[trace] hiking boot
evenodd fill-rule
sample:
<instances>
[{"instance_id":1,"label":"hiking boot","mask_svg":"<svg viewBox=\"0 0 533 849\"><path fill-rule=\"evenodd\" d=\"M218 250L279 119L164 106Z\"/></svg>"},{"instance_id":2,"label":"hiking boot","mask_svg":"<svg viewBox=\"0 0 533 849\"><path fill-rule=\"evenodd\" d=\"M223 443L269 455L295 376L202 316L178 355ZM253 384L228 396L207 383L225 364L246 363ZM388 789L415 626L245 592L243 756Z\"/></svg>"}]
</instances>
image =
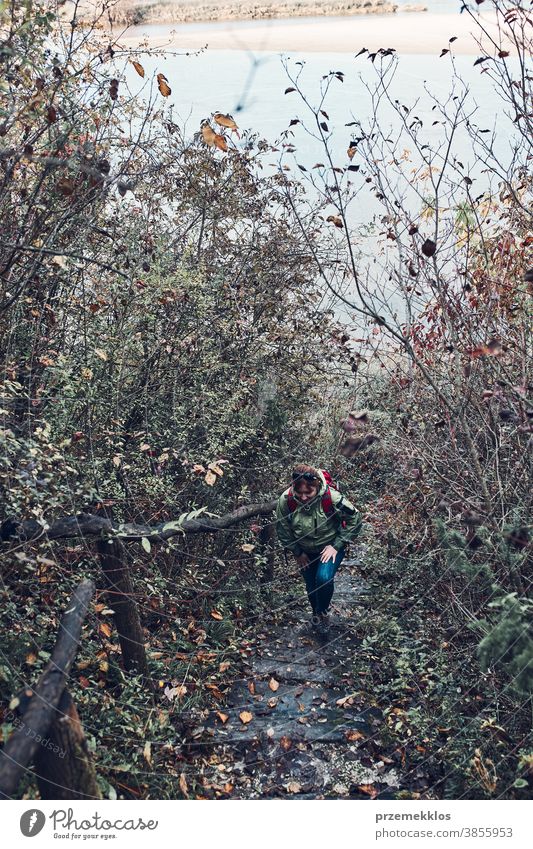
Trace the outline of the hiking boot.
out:
<instances>
[{"instance_id":1,"label":"hiking boot","mask_svg":"<svg viewBox=\"0 0 533 849\"><path fill-rule=\"evenodd\" d=\"M318 630L320 629L321 621L321 617L317 614L313 614L310 621L312 626L314 630Z\"/></svg>"},{"instance_id":2,"label":"hiking boot","mask_svg":"<svg viewBox=\"0 0 533 849\"><path fill-rule=\"evenodd\" d=\"M319 624L318 629L320 634L325 637L329 635L330 629L330 622L329 617L327 613L323 613L319 615Z\"/></svg>"}]
</instances>

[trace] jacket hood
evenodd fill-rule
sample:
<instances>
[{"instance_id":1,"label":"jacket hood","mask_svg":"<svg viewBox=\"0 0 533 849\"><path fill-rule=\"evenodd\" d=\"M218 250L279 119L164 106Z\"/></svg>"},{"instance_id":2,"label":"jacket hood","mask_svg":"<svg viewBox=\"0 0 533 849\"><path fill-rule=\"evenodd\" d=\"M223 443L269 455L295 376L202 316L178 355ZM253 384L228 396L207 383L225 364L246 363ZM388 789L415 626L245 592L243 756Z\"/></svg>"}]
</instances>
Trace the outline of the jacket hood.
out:
<instances>
[{"instance_id":1,"label":"jacket hood","mask_svg":"<svg viewBox=\"0 0 533 849\"><path fill-rule=\"evenodd\" d=\"M320 469L316 469L317 472L320 479L321 483L318 494L320 496L322 496L326 490L327 486L327 484L324 476L321 470Z\"/></svg>"}]
</instances>

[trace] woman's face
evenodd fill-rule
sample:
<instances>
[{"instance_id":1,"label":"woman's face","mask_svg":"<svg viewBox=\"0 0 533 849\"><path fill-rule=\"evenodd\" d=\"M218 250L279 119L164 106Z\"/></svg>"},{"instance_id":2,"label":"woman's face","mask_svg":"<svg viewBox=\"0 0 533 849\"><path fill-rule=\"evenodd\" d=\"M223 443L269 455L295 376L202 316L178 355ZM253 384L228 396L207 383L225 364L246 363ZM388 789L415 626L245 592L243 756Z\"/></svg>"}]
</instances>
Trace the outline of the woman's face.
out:
<instances>
[{"instance_id":1,"label":"woman's face","mask_svg":"<svg viewBox=\"0 0 533 849\"><path fill-rule=\"evenodd\" d=\"M302 481L295 490L295 494L298 500L303 504L307 503L317 496L319 488L319 484L313 484L309 482Z\"/></svg>"}]
</instances>

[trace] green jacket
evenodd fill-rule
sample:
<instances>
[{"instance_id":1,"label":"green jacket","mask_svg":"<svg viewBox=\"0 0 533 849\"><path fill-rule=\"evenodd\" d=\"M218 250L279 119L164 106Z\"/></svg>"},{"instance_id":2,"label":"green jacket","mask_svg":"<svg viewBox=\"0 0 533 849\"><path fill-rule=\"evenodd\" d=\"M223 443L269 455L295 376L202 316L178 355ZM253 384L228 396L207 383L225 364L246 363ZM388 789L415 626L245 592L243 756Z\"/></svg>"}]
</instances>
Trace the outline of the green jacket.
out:
<instances>
[{"instance_id":1,"label":"green jacket","mask_svg":"<svg viewBox=\"0 0 533 849\"><path fill-rule=\"evenodd\" d=\"M327 517L323 510L321 501L327 485L320 471L321 484L318 494L310 503L298 506L294 512L289 513L288 504L288 489L284 491L278 500L276 512L276 525L278 537L282 546L297 556L303 553L315 552L330 544L338 550L359 534L362 524L362 517L351 502L335 488L330 489L335 515ZM346 522L346 528L341 526L343 518Z\"/></svg>"}]
</instances>

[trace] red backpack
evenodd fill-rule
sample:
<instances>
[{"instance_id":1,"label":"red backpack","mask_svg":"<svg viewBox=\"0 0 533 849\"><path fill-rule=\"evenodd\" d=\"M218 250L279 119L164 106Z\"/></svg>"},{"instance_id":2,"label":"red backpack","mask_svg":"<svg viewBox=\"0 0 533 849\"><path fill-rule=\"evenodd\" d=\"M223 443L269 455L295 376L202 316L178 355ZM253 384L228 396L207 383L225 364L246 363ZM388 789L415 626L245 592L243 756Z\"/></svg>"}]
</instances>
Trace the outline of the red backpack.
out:
<instances>
[{"instance_id":1,"label":"red backpack","mask_svg":"<svg viewBox=\"0 0 533 849\"><path fill-rule=\"evenodd\" d=\"M326 482L326 488L321 499L321 506L326 516L329 517L336 515L336 514L331 495L331 489L339 490L328 471L321 469L323 475ZM299 503L296 499L291 485L288 492L287 499L289 514L289 518L299 505ZM341 523L343 528L346 526L346 521L344 518Z\"/></svg>"}]
</instances>

